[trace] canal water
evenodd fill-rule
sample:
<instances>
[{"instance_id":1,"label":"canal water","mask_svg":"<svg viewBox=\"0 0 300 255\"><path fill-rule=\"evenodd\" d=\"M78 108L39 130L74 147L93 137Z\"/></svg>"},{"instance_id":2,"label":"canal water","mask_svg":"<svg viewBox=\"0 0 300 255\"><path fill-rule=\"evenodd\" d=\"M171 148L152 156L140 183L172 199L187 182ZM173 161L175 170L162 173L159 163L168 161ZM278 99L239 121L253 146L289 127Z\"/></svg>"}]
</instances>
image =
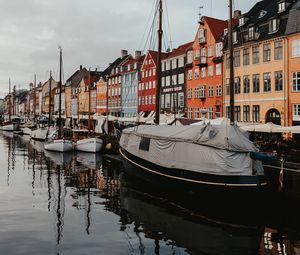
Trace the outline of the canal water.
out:
<instances>
[{"instance_id":1,"label":"canal water","mask_svg":"<svg viewBox=\"0 0 300 255\"><path fill-rule=\"evenodd\" d=\"M11 133L0 133L0 254L8 255L13 254L117 254L159 254L164 255L203 254L226 254L235 255L257 254L261 255L276 254L300 255L300 210L297 202L284 203L280 200L266 200L264 206L259 206L248 216L241 220L222 220L223 210L201 213L201 210L195 209L199 201L188 202L189 198L176 200L176 196L165 194L154 188L143 185L124 174L120 163L99 154L72 153L63 155L44 151L43 143L33 141L25 136L18 136ZM238 215L238 205L234 212Z\"/></svg>"}]
</instances>

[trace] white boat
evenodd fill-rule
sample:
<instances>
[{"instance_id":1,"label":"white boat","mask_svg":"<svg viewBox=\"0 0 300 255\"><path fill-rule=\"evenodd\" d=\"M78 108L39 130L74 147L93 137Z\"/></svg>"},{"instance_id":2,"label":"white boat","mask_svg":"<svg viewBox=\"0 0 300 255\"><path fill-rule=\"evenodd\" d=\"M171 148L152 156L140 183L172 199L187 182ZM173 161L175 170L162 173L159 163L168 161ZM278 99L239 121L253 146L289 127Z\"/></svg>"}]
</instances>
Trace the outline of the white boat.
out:
<instances>
[{"instance_id":1,"label":"white boat","mask_svg":"<svg viewBox=\"0 0 300 255\"><path fill-rule=\"evenodd\" d=\"M3 131L12 132L18 130L17 126L14 124L9 124L2 126L2 128Z\"/></svg>"},{"instance_id":2,"label":"white boat","mask_svg":"<svg viewBox=\"0 0 300 255\"><path fill-rule=\"evenodd\" d=\"M72 151L73 149L73 143L71 141L64 139L56 139L45 143L44 146L45 150L53 151L58 152L65 152Z\"/></svg>"},{"instance_id":3,"label":"white boat","mask_svg":"<svg viewBox=\"0 0 300 255\"><path fill-rule=\"evenodd\" d=\"M95 153L101 151L101 150L103 147L103 140L98 138L85 138L87 139L83 139L76 142L75 146L75 150L85 152Z\"/></svg>"},{"instance_id":4,"label":"white boat","mask_svg":"<svg viewBox=\"0 0 300 255\"><path fill-rule=\"evenodd\" d=\"M32 130L30 135L32 139L41 141L45 141L47 139L48 135L52 134L56 129L56 128L52 126L50 127L42 127L35 130Z\"/></svg>"},{"instance_id":5,"label":"white boat","mask_svg":"<svg viewBox=\"0 0 300 255\"><path fill-rule=\"evenodd\" d=\"M22 134L25 135L31 135L32 130L30 128L26 127L22 128L21 127Z\"/></svg>"}]
</instances>

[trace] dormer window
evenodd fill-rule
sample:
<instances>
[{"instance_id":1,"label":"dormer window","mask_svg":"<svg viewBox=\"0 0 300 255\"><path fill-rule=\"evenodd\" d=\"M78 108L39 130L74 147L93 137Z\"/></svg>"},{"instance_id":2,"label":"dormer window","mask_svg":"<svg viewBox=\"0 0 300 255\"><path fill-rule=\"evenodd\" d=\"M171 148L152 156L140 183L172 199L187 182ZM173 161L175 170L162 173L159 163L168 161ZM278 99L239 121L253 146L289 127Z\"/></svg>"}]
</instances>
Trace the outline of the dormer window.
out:
<instances>
[{"instance_id":1,"label":"dormer window","mask_svg":"<svg viewBox=\"0 0 300 255\"><path fill-rule=\"evenodd\" d=\"M277 19L272 19L271 21L270 19L269 26L269 32L272 33L277 31L279 27L279 20Z\"/></svg>"},{"instance_id":2,"label":"dormer window","mask_svg":"<svg viewBox=\"0 0 300 255\"><path fill-rule=\"evenodd\" d=\"M233 32L233 42L234 44L238 42L237 37L237 32L235 32L237 31Z\"/></svg>"},{"instance_id":3,"label":"dormer window","mask_svg":"<svg viewBox=\"0 0 300 255\"><path fill-rule=\"evenodd\" d=\"M282 12L286 10L286 2L282 2L278 4L278 12Z\"/></svg>"},{"instance_id":4,"label":"dormer window","mask_svg":"<svg viewBox=\"0 0 300 255\"><path fill-rule=\"evenodd\" d=\"M239 22L239 26L243 26L245 23L245 17L240 17Z\"/></svg>"},{"instance_id":5,"label":"dormer window","mask_svg":"<svg viewBox=\"0 0 300 255\"><path fill-rule=\"evenodd\" d=\"M248 31L248 38L249 40L253 40L254 38L254 27L250 27Z\"/></svg>"},{"instance_id":6,"label":"dormer window","mask_svg":"<svg viewBox=\"0 0 300 255\"><path fill-rule=\"evenodd\" d=\"M259 15L259 19L260 18L264 17L267 13L267 11L263 10L262 10Z\"/></svg>"},{"instance_id":7,"label":"dormer window","mask_svg":"<svg viewBox=\"0 0 300 255\"><path fill-rule=\"evenodd\" d=\"M199 32L199 43L205 43L206 41L206 30L204 29L200 29Z\"/></svg>"}]
</instances>

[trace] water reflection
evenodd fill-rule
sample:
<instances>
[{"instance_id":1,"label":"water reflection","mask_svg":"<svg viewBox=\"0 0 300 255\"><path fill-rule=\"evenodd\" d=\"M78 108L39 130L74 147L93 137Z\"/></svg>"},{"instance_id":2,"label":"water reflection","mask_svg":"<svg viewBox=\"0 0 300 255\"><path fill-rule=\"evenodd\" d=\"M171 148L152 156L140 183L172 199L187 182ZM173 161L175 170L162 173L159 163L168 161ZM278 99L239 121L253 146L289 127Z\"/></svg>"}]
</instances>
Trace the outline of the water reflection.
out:
<instances>
[{"instance_id":1,"label":"water reflection","mask_svg":"<svg viewBox=\"0 0 300 255\"><path fill-rule=\"evenodd\" d=\"M273 201L264 208L257 208L257 214L263 211L269 216L261 221L247 220L242 224L234 224L214 218L195 210L195 200L190 207L181 200L159 193L154 186L150 188L123 175L120 164L99 154L73 153L63 154L44 151L43 143L32 141L28 138L3 134L0 138L3 142L0 146L0 156L7 161L3 172L5 185L9 188L11 198L8 203L4 196L0 197L0 203L5 205L0 209L0 222L8 239L0 240L0 248L4 254L19 254L18 247L26 247L26 253L33 254L144 254L257 254L265 255L274 254L300 255L300 231L297 207L287 207ZM20 225L24 225L24 233L20 236ZM1 219L7 220L8 224L3 223ZM31 235L24 235L28 231ZM12 213L14 217L10 220Z\"/></svg>"}]
</instances>

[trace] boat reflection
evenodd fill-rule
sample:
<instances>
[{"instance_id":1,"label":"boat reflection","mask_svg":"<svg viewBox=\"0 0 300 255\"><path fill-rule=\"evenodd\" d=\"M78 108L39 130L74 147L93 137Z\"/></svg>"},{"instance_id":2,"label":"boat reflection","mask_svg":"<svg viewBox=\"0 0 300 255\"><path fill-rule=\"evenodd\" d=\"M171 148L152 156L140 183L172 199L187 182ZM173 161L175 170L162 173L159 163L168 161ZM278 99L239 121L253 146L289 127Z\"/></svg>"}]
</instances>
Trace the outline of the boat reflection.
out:
<instances>
[{"instance_id":1,"label":"boat reflection","mask_svg":"<svg viewBox=\"0 0 300 255\"><path fill-rule=\"evenodd\" d=\"M60 166L64 166L70 163L73 159L73 153L71 152L62 153L50 151L44 150L44 153L46 157L47 158L56 165Z\"/></svg>"},{"instance_id":2,"label":"boat reflection","mask_svg":"<svg viewBox=\"0 0 300 255\"><path fill-rule=\"evenodd\" d=\"M92 153L76 152L76 161L83 165L84 166L88 168L94 169L98 169L101 167L102 163L102 155L98 153Z\"/></svg>"}]
</instances>

